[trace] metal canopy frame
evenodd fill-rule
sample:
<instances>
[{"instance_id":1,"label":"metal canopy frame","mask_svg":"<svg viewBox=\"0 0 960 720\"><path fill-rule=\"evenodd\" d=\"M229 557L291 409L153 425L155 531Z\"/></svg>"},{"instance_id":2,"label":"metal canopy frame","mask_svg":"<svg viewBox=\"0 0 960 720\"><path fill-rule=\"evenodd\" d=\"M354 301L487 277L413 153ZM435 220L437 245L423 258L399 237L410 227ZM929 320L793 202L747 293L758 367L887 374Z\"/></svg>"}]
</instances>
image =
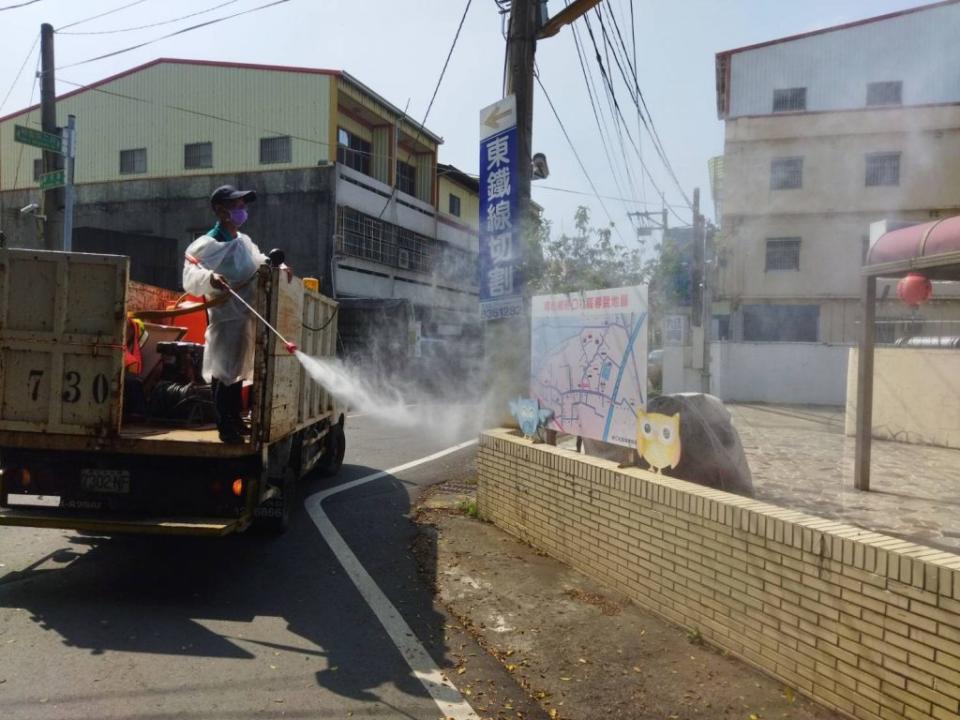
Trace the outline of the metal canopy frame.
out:
<instances>
[{"instance_id":1,"label":"metal canopy frame","mask_svg":"<svg viewBox=\"0 0 960 720\"><path fill-rule=\"evenodd\" d=\"M854 474L855 489L866 491L870 490L870 469L871 465L875 330L877 283L879 279L898 279L911 272L921 272L930 280L951 280L960 281L960 250L936 255L915 257L897 261L864 266L861 272L861 303L864 308L858 357L856 434Z\"/></svg>"}]
</instances>

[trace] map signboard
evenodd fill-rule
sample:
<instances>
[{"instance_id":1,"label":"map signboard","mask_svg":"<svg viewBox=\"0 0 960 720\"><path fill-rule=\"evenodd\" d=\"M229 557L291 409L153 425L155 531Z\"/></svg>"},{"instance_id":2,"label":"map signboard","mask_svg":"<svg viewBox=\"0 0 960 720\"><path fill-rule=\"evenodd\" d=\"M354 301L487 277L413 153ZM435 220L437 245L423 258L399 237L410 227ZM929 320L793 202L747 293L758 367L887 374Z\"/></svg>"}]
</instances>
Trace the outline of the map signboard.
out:
<instances>
[{"instance_id":1,"label":"map signboard","mask_svg":"<svg viewBox=\"0 0 960 720\"><path fill-rule=\"evenodd\" d=\"M480 116L480 176L479 231L480 303L482 320L493 320L521 314L523 310L521 223L518 210L516 105L514 96L510 95L482 110Z\"/></svg>"},{"instance_id":2,"label":"map signboard","mask_svg":"<svg viewBox=\"0 0 960 720\"><path fill-rule=\"evenodd\" d=\"M647 346L648 312L646 285L566 294L534 297L532 301L532 342L530 396L539 400L541 406L554 411L548 427L561 432L629 447L636 447L637 413L645 408L647 397Z\"/></svg>"}]
</instances>

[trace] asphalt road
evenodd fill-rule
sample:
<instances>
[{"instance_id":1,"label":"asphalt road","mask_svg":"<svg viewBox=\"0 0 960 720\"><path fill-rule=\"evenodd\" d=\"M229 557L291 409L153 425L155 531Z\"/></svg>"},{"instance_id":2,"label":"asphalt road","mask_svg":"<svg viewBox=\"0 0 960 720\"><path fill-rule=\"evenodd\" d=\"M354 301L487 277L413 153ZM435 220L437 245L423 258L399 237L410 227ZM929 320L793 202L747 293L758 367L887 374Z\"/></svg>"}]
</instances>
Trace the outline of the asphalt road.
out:
<instances>
[{"instance_id":1,"label":"asphalt road","mask_svg":"<svg viewBox=\"0 0 960 720\"><path fill-rule=\"evenodd\" d=\"M305 509L300 508L289 531L281 537L252 533L217 540L137 537L96 538L52 530L0 528L0 718L87 720L187 718L191 719L397 717L435 720L444 713L418 676ZM509 675L433 603L428 567L421 574L409 549L416 531L406 516L421 488L468 470L475 449L471 447L329 496L322 509L365 573L414 634L400 644L422 647L456 684L456 656L470 655L472 668L484 667L490 688L487 697L537 716ZM348 455L342 472L335 480L309 479L301 489L308 506L326 489L425 457L453 444L450 438L432 439L417 429L394 429L360 416L347 420Z\"/></svg>"}]
</instances>

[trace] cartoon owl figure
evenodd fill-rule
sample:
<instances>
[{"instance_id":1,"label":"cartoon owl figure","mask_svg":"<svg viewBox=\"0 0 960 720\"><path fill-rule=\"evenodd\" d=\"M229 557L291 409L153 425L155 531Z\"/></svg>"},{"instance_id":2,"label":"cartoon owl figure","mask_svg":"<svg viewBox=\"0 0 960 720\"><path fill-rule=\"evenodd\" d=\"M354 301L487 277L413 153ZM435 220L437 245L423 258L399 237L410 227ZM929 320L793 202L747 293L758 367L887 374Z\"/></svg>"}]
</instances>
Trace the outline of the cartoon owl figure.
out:
<instances>
[{"instance_id":1,"label":"cartoon owl figure","mask_svg":"<svg viewBox=\"0 0 960 720\"><path fill-rule=\"evenodd\" d=\"M663 468L675 468L679 463L681 457L680 418L679 412L671 416L659 413L648 413L640 411L637 418L637 453L654 469L656 473L661 474Z\"/></svg>"},{"instance_id":2,"label":"cartoon owl figure","mask_svg":"<svg viewBox=\"0 0 960 720\"><path fill-rule=\"evenodd\" d=\"M549 409L541 409L538 400L519 397L509 403L511 413L517 421L524 436L535 441L540 439L542 429L553 415L553 411Z\"/></svg>"}]
</instances>

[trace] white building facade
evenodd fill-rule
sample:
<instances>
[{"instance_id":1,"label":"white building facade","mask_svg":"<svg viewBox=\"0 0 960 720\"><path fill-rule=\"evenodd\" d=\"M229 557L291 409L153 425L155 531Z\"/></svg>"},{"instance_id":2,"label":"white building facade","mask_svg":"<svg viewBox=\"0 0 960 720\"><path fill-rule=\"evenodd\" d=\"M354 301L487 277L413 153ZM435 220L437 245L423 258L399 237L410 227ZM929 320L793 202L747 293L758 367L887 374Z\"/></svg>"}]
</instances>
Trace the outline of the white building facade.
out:
<instances>
[{"instance_id":1,"label":"white building facade","mask_svg":"<svg viewBox=\"0 0 960 720\"><path fill-rule=\"evenodd\" d=\"M960 213L960 167L951 159L960 156L960 51L956 38L960 23L960 1L954 0L719 53L716 58L718 115L725 123L721 228L714 280L714 339L737 344L802 343L795 353L759 349L752 355L776 358L773 362L742 363L742 353L726 348L714 353L715 388L748 388L730 399L805 402L802 391L777 396L776 376L838 377L836 399L815 392L816 402L841 403L846 369L845 355L828 346L853 344L860 334L859 274L870 240L870 224L879 220L908 225ZM897 322L913 315L889 290L877 313L895 335ZM949 290L925 310L926 316L946 320L958 317ZM772 376L763 382L749 381L759 372ZM750 374L740 381L734 363ZM749 387L768 388L751 398ZM725 368L720 358L739 358ZM804 367L791 368L791 355Z\"/></svg>"}]
</instances>

